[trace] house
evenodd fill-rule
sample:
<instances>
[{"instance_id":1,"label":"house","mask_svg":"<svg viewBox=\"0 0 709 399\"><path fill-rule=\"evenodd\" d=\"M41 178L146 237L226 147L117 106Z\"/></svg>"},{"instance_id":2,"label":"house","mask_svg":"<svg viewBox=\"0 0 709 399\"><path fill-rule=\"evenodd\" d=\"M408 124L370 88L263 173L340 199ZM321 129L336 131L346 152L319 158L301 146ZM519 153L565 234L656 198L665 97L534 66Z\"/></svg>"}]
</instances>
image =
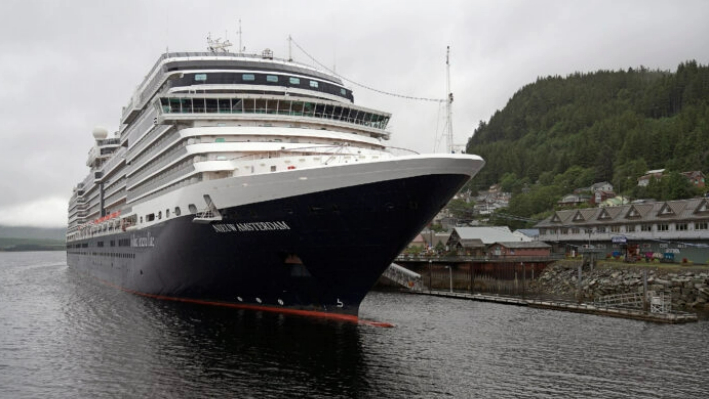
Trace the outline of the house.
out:
<instances>
[{"instance_id":1,"label":"house","mask_svg":"<svg viewBox=\"0 0 709 399\"><path fill-rule=\"evenodd\" d=\"M692 171L688 172L682 172L681 174L687 178L693 186L700 188L704 188L705 186L705 175L700 171Z\"/></svg>"},{"instance_id":2,"label":"house","mask_svg":"<svg viewBox=\"0 0 709 399\"><path fill-rule=\"evenodd\" d=\"M551 252L551 245L539 241L533 242L535 241L525 242L514 241L510 242L497 242L488 247L487 254L493 256L503 256L507 257L511 256L515 256L519 257L524 256L550 256Z\"/></svg>"},{"instance_id":3,"label":"house","mask_svg":"<svg viewBox=\"0 0 709 399\"><path fill-rule=\"evenodd\" d=\"M666 169L658 169L656 170L651 170L649 171L644 175L638 178L638 186L645 187L647 186L652 178L654 178L658 180L661 180L664 174L665 170Z\"/></svg>"},{"instance_id":4,"label":"house","mask_svg":"<svg viewBox=\"0 0 709 399\"><path fill-rule=\"evenodd\" d=\"M561 207L573 207L585 204L590 203L591 199L590 195L580 194L569 194L564 197L556 203Z\"/></svg>"},{"instance_id":5,"label":"house","mask_svg":"<svg viewBox=\"0 0 709 399\"><path fill-rule=\"evenodd\" d=\"M514 235L519 238L519 241L524 241L526 242L531 241L535 241L539 240L539 230L537 229L518 229L513 232Z\"/></svg>"},{"instance_id":6,"label":"house","mask_svg":"<svg viewBox=\"0 0 709 399\"><path fill-rule=\"evenodd\" d=\"M693 186L700 188L705 188L705 175L700 171L689 171L687 172L681 172L680 174L688 179ZM638 186L646 187L649 183L651 178L655 178L657 180L661 180L665 175L666 177L665 170L666 169L650 170L644 175L638 178Z\"/></svg>"},{"instance_id":7,"label":"house","mask_svg":"<svg viewBox=\"0 0 709 399\"><path fill-rule=\"evenodd\" d=\"M557 211L548 218L534 226L540 230L540 240L553 245L559 251L591 246L611 254L622 251L622 244L614 241L614 238L622 237L628 242L639 246L645 258L656 258L670 252L674 257L704 263L709 259L709 198L694 198L685 200L633 203L620 206Z\"/></svg>"},{"instance_id":8,"label":"house","mask_svg":"<svg viewBox=\"0 0 709 399\"><path fill-rule=\"evenodd\" d=\"M422 234L418 234L408 245L407 247L408 249L412 249L415 247L421 248L421 249L425 250L428 248L428 244L426 240L424 238Z\"/></svg>"},{"instance_id":9,"label":"house","mask_svg":"<svg viewBox=\"0 0 709 399\"><path fill-rule=\"evenodd\" d=\"M605 182L596 183L592 185L589 189L592 193L603 192L613 192L613 186L610 182L604 181Z\"/></svg>"},{"instance_id":10,"label":"house","mask_svg":"<svg viewBox=\"0 0 709 399\"><path fill-rule=\"evenodd\" d=\"M592 205L596 206L602 203L607 200L615 197L616 195L614 192L610 191L599 190L595 192L594 192L591 203Z\"/></svg>"},{"instance_id":11,"label":"house","mask_svg":"<svg viewBox=\"0 0 709 399\"><path fill-rule=\"evenodd\" d=\"M462 255L468 255L481 256L485 255L487 246L499 241L509 242L510 241L519 241L519 238L513 234L507 226L487 226L483 227L458 227L454 228L446 244L448 248L456 251Z\"/></svg>"}]
</instances>

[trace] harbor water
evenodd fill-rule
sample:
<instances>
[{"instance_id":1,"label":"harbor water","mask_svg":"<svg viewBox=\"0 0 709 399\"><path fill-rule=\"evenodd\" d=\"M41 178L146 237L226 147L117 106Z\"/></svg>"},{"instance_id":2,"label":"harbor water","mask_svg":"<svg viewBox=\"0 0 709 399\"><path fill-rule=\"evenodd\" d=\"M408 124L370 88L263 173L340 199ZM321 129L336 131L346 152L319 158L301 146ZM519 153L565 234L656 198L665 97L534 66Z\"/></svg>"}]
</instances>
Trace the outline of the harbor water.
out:
<instances>
[{"instance_id":1,"label":"harbor water","mask_svg":"<svg viewBox=\"0 0 709 399\"><path fill-rule=\"evenodd\" d=\"M154 300L123 292L67 268L64 252L0 253L0 398L187 398L210 397L266 398L297 397L322 398L590 398L709 398L709 322L704 318L697 323L670 325L506 305L384 292L371 292L360 307L361 318L394 324L393 329L305 317Z\"/></svg>"}]
</instances>

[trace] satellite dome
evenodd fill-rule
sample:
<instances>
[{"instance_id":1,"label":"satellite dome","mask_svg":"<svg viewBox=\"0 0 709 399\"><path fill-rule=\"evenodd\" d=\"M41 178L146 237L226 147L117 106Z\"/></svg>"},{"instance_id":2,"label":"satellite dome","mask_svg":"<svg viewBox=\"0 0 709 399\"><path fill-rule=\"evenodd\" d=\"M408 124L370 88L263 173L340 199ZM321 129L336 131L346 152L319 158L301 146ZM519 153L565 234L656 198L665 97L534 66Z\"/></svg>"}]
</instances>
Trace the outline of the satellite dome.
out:
<instances>
[{"instance_id":1,"label":"satellite dome","mask_svg":"<svg viewBox=\"0 0 709 399\"><path fill-rule=\"evenodd\" d=\"M100 126L96 126L93 130L92 132L93 136L96 140L103 140L107 138L108 134L108 132L106 128Z\"/></svg>"}]
</instances>

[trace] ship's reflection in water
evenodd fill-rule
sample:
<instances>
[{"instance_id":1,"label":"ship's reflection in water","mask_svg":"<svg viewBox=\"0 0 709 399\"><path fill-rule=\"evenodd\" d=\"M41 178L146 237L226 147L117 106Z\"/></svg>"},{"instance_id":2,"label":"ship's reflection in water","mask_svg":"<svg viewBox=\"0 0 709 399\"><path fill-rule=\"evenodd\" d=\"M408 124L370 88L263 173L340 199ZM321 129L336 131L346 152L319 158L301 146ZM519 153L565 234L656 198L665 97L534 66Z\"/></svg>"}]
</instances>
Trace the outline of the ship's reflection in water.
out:
<instances>
[{"instance_id":1,"label":"ship's reflection in water","mask_svg":"<svg viewBox=\"0 0 709 399\"><path fill-rule=\"evenodd\" d=\"M709 397L707 370L709 322L671 326L577 314L393 293L371 293L361 307L361 317L395 324L393 329L311 318L155 300L124 293L67 269L56 255L16 256L0 255L0 397L139 397L162 398L230 397L276 398L305 397L321 398L540 397L666 398Z\"/></svg>"}]
</instances>

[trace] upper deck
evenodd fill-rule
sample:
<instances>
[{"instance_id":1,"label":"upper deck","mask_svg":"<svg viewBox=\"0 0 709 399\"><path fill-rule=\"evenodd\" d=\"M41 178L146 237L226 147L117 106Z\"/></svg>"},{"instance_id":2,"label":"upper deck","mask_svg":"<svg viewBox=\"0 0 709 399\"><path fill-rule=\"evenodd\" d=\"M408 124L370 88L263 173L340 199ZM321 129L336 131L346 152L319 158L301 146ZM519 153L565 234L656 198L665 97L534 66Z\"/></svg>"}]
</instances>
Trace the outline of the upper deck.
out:
<instances>
[{"instance_id":1,"label":"upper deck","mask_svg":"<svg viewBox=\"0 0 709 399\"><path fill-rule=\"evenodd\" d=\"M279 82L273 82L266 80L262 82L251 82L243 81L243 74L231 74L227 72L245 72L252 71L271 72L275 75L285 75L279 84L289 87L298 87L318 93L326 93L344 98L352 102L352 91L344 87L340 79L336 77L306 65L291 61L272 57L270 52L261 55L240 53L190 52L170 52L160 56L132 97L128 105L123 108L121 123L126 124L134 120L149 101L165 83L169 78L171 87L188 84L191 86L209 84L253 84L272 85ZM210 73L212 81L208 81L204 75L195 73L199 71L219 72L219 74ZM303 80L302 86L297 77L312 78L313 82L320 82L317 86ZM238 75L239 81L233 80Z\"/></svg>"}]
</instances>

